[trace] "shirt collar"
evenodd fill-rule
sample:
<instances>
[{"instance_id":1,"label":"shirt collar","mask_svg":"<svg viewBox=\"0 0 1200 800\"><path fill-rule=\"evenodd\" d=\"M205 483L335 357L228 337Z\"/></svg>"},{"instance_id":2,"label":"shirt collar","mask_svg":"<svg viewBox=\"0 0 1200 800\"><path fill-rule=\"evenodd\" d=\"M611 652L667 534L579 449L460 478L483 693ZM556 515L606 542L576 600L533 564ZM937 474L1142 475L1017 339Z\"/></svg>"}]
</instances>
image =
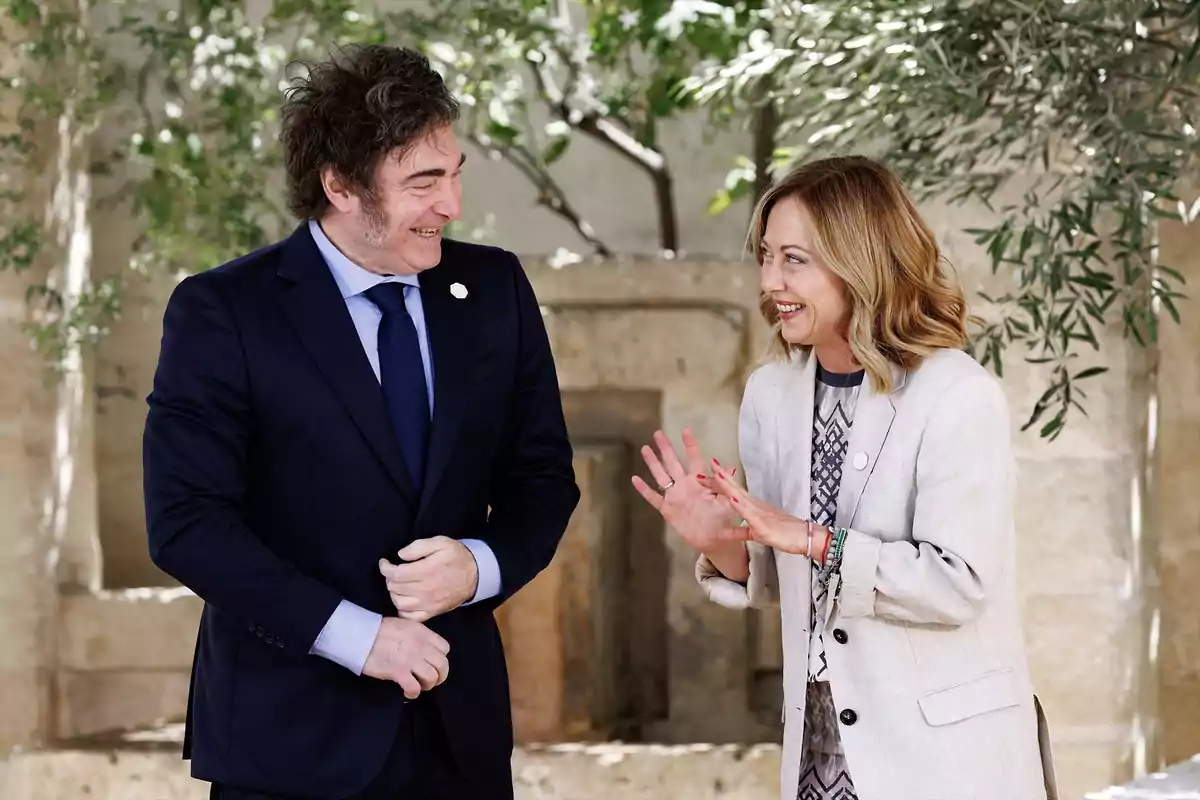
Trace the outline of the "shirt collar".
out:
<instances>
[{"instance_id":1,"label":"shirt collar","mask_svg":"<svg viewBox=\"0 0 1200 800\"><path fill-rule=\"evenodd\" d=\"M420 288L419 280L417 275L379 275L363 268L352 261L332 243L316 220L308 220L308 227L317 247L331 271L343 298L344 299L360 294L380 283L389 282L397 282Z\"/></svg>"}]
</instances>

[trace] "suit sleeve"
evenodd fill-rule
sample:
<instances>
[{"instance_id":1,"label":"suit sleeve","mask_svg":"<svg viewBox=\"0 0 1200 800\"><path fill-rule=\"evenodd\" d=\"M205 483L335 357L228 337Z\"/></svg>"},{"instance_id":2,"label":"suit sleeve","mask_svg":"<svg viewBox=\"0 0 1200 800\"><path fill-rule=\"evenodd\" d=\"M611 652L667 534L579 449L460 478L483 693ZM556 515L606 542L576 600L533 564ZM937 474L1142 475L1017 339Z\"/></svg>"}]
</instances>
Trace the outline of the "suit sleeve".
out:
<instances>
[{"instance_id":1,"label":"suit sleeve","mask_svg":"<svg viewBox=\"0 0 1200 800\"><path fill-rule=\"evenodd\" d=\"M500 571L500 594L480 604L497 606L522 588L550 563L580 497L573 469L573 454L565 423L558 380L541 311L526 274L515 256L510 255L514 279L519 343L513 396L508 406L497 463L493 469L490 491L491 513L481 539L493 552Z\"/></svg>"},{"instance_id":2,"label":"suit sleeve","mask_svg":"<svg viewBox=\"0 0 1200 800\"><path fill-rule=\"evenodd\" d=\"M756 542L747 542L749 577L745 585L724 576L705 555L700 554L695 569L695 576L706 596L720 605L735 609L777 607L779 602L778 578L773 549ZM761 425L755 402L757 372L747 382L739 412L738 438L740 459L750 493L757 497L772 498L765 481L768 457L766 440L761 434Z\"/></svg>"},{"instance_id":3,"label":"suit sleeve","mask_svg":"<svg viewBox=\"0 0 1200 800\"><path fill-rule=\"evenodd\" d=\"M244 355L232 314L208 275L202 274L185 279L175 290L165 312L160 355L151 394L143 441L144 492L150 554L155 564L217 609L238 619L265 642L297 656L306 655L341 600L338 593L278 557L248 528L243 514L248 484L248 453L253 415Z\"/></svg>"},{"instance_id":4,"label":"suit sleeve","mask_svg":"<svg viewBox=\"0 0 1200 800\"><path fill-rule=\"evenodd\" d=\"M847 532L840 570L839 613L847 617L872 616L919 624L964 625L978 616L985 606L988 587L1009 572L1004 566L1013 549L1012 509L1015 485L1015 469L1007 404L999 384L987 375L958 385L939 400L927 421L916 462L916 489L911 541L885 542L854 529Z\"/></svg>"}]
</instances>

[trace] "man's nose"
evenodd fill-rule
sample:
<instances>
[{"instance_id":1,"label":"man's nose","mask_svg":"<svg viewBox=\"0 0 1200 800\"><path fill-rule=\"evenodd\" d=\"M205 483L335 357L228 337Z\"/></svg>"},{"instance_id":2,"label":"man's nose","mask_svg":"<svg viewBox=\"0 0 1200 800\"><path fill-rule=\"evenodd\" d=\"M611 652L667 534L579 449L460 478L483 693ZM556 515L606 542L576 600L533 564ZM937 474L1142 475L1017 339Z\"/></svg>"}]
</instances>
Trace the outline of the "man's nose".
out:
<instances>
[{"instance_id":1,"label":"man's nose","mask_svg":"<svg viewBox=\"0 0 1200 800\"><path fill-rule=\"evenodd\" d=\"M440 195L433 208L435 212L449 220L457 220L461 215L462 210L461 193L461 185L454 180Z\"/></svg>"}]
</instances>

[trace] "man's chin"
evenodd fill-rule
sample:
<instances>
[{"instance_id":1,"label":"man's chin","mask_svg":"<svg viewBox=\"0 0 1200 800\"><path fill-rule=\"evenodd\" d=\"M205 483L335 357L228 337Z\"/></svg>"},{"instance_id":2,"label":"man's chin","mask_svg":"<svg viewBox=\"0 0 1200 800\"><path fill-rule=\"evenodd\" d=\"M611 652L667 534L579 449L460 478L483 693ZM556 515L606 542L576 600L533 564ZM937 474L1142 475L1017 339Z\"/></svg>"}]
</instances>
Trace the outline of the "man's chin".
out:
<instances>
[{"instance_id":1,"label":"man's chin","mask_svg":"<svg viewBox=\"0 0 1200 800\"><path fill-rule=\"evenodd\" d=\"M417 271L424 271L438 266L442 258L442 250L440 238L434 243L422 243L420 247L412 249L402 255L403 260Z\"/></svg>"}]
</instances>

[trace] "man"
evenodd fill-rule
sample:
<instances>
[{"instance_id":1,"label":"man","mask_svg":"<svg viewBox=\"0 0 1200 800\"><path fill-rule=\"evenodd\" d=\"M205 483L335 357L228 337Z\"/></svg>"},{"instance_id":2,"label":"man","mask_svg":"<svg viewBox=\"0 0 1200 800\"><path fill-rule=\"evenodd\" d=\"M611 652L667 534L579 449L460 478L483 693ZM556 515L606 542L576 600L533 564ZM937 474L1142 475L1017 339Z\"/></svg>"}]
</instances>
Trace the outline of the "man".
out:
<instances>
[{"instance_id":1,"label":"man","mask_svg":"<svg viewBox=\"0 0 1200 800\"><path fill-rule=\"evenodd\" d=\"M303 222L288 239L181 282L168 304L144 438L145 496L151 554L156 564L206 600L192 673L184 756L219 800L511 798L512 728L503 653L492 611L549 564L578 499L554 366L536 298L515 256L500 249L443 240L442 229L460 215L462 153L451 129L459 109L424 57L407 50L370 45L319 64L289 94L281 120L291 209Z\"/></svg>"}]
</instances>

